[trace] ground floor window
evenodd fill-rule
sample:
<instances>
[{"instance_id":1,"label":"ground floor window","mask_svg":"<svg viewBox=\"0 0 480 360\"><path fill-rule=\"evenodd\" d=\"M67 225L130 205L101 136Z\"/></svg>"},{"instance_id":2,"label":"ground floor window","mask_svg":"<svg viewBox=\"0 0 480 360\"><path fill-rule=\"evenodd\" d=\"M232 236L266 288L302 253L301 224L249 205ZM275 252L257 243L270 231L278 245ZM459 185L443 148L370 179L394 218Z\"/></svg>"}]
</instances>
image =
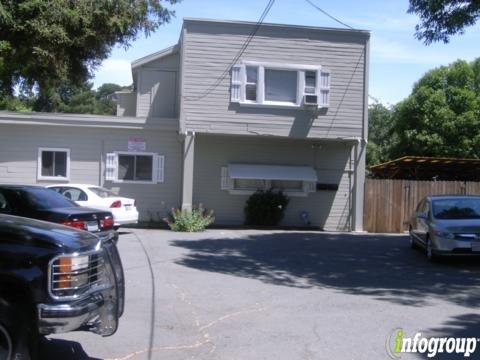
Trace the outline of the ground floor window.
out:
<instances>
[{"instance_id":1,"label":"ground floor window","mask_svg":"<svg viewBox=\"0 0 480 360\"><path fill-rule=\"evenodd\" d=\"M273 180L272 179L270 188L278 189L286 192L291 191L303 191L303 181L283 180Z\"/></svg>"},{"instance_id":2,"label":"ground floor window","mask_svg":"<svg viewBox=\"0 0 480 360\"><path fill-rule=\"evenodd\" d=\"M120 154L119 159L118 180L141 181L153 181L153 167L154 155L134 155Z\"/></svg>"},{"instance_id":3,"label":"ground floor window","mask_svg":"<svg viewBox=\"0 0 480 360\"><path fill-rule=\"evenodd\" d=\"M291 196L306 196L310 193L316 191L316 181L288 180L281 180L237 178L232 178L229 173L228 167L222 167L221 176L221 186L222 190L227 190L234 195L245 195L252 194L258 190L267 190L269 189L280 190Z\"/></svg>"},{"instance_id":4,"label":"ground floor window","mask_svg":"<svg viewBox=\"0 0 480 360\"><path fill-rule=\"evenodd\" d=\"M39 180L69 180L70 156L70 149L50 148L39 148L38 155L38 174L37 176Z\"/></svg>"},{"instance_id":5,"label":"ground floor window","mask_svg":"<svg viewBox=\"0 0 480 360\"><path fill-rule=\"evenodd\" d=\"M235 179L234 182L234 189L241 190L250 190L255 191L260 189L264 189L268 186L267 185L265 180L247 179Z\"/></svg>"},{"instance_id":6,"label":"ground floor window","mask_svg":"<svg viewBox=\"0 0 480 360\"><path fill-rule=\"evenodd\" d=\"M106 169L106 180L116 182L145 183L152 183L163 182L164 178L164 157L155 153L143 153L121 152L117 152L107 154Z\"/></svg>"}]
</instances>

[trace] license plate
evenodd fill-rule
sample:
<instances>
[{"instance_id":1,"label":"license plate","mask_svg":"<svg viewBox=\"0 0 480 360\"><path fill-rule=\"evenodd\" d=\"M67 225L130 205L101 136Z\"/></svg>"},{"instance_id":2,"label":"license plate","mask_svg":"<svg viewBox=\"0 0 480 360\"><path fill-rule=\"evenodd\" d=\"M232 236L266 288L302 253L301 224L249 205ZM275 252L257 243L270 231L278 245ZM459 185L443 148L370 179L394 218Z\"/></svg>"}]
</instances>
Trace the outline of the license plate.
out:
<instances>
[{"instance_id":1,"label":"license plate","mask_svg":"<svg viewBox=\"0 0 480 360\"><path fill-rule=\"evenodd\" d=\"M480 252L480 243L472 243L472 251L478 252L476 251Z\"/></svg>"},{"instance_id":2,"label":"license plate","mask_svg":"<svg viewBox=\"0 0 480 360\"><path fill-rule=\"evenodd\" d=\"M90 221L88 222L87 223L87 230L90 231L98 231L99 227L98 229L98 222L96 221Z\"/></svg>"},{"instance_id":3,"label":"license plate","mask_svg":"<svg viewBox=\"0 0 480 360\"><path fill-rule=\"evenodd\" d=\"M130 211L132 208L132 206L130 205L125 205L125 209L126 211Z\"/></svg>"}]
</instances>

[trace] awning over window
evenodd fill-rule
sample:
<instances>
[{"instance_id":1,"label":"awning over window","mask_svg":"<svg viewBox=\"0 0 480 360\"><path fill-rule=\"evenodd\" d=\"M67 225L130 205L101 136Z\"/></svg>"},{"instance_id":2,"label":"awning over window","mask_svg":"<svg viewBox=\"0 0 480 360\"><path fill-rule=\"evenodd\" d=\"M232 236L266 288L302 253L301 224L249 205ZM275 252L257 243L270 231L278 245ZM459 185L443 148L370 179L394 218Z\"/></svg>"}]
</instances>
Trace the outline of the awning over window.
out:
<instances>
[{"instance_id":1,"label":"awning over window","mask_svg":"<svg viewBox=\"0 0 480 360\"><path fill-rule=\"evenodd\" d=\"M303 181L314 182L318 181L316 172L312 167L304 166L292 166L270 165L246 164L228 164L228 173L230 178L237 179L248 179L271 180L280 180Z\"/></svg>"}]
</instances>

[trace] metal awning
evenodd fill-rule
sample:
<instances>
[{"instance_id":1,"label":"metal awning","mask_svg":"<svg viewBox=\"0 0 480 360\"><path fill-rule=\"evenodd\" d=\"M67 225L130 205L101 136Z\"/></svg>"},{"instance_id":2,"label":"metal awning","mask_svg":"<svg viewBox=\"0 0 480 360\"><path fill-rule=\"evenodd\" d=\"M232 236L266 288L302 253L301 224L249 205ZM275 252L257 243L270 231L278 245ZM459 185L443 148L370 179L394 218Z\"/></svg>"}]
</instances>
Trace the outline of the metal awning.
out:
<instances>
[{"instance_id":1,"label":"metal awning","mask_svg":"<svg viewBox=\"0 0 480 360\"><path fill-rule=\"evenodd\" d=\"M302 181L317 182L318 179L315 171L312 167L304 166L293 166L271 165L249 164L228 164L228 173L230 178L237 179L246 179L269 180L281 180Z\"/></svg>"}]
</instances>

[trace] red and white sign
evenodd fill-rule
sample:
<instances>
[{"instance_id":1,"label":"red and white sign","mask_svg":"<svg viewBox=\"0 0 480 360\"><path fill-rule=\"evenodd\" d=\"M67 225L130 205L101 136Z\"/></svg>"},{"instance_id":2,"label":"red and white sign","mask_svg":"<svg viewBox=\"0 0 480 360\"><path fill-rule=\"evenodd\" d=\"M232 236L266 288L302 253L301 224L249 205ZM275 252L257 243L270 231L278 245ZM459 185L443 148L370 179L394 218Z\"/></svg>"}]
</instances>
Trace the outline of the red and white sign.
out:
<instances>
[{"instance_id":1,"label":"red and white sign","mask_svg":"<svg viewBox=\"0 0 480 360\"><path fill-rule=\"evenodd\" d=\"M145 138L141 137L137 137L133 136L134 137L129 137L128 142L128 151L141 152L146 151L146 142Z\"/></svg>"}]
</instances>

